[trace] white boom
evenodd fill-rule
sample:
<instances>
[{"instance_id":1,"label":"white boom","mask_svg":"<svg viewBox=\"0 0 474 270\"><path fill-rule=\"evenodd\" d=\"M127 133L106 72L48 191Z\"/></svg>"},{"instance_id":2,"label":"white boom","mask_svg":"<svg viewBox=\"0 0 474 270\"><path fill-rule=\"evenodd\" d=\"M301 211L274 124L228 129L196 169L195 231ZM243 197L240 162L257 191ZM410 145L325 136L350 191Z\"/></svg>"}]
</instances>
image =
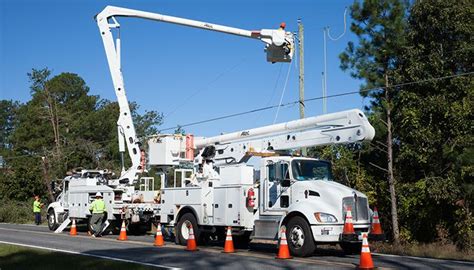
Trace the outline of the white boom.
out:
<instances>
[{"instance_id":1,"label":"white boom","mask_svg":"<svg viewBox=\"0 0 474 270\"><path fill-rule=\"evenodd\" d=\"M341 144L372 140L375 134L375 130L369 122L362 111L356 109L345 111L313 117L272 125L227 134L208 138L196 138L194 142L195 148L203 154L205 147L215 147L213 158L216 162L223 161L226 163L239 163L246 162L251 156L256 155L304 147L319 146L334 144Z\"/></svg>"},{"instance_id":2,"label":"white boom","mask_svg":"<svg viewBox=\"0 0 474 270\"><path fill-rule=\"evenodd\" d=\"M257 31L251 31L204 22L169 16L148 12L111 6L107 6L104 10L95 16L102 38L115 91L118 101L120 109L120 115L117 122L119 142L119 149L122 154L122 164L123 164L123 154L125 151L125 142L132 164L128 170L122 165L122 172L118 182L115 184L130 184L137 179L138 173L142 168L143 164L140 164L141 156L140 143L137 138L125 90L120 61L120 36L117 37L115 44L111 29L119 29L121 25L117 22L116 17L134 17L175 24L240 36L249 38L258 39L265 43L265 49L267 53L267 61L272 62L291 62L294 49L294 41L292 32L286 32L282 29L277 30L269 29L265 29Z\"/></svg>"}]
</instances>

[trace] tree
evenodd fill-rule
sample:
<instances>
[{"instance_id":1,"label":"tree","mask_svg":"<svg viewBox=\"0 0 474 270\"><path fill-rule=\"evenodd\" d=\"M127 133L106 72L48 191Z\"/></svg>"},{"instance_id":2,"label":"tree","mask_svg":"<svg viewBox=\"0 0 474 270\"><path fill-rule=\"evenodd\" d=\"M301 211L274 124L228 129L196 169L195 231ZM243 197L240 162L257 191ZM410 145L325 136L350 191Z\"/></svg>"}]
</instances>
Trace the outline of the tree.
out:
<instances>
[{"instance_id":1,"label":"tree","mask_svg":"<svg viewBox=\"0 0 474 270\"><path fill-rule=\"evenodd\" d=\"M10 139L15 125L15 121L17 112L20 106L20 102L9 100L0 100L0 155L3 154L1 150L10 149L11 147Z\"/></svg>"},{"instance_id":2,"label":"tree","mask_svg":"<svg viewBox=\"0 0 474 270\"><path fill-rule=\"evenodd\" d=\"M447 227L460 247L466 249L472 248L473 240L473 226L472 207L474 185L472 181L474 174L474 128L472 124L474 108L474 81L471 75L439 80L433 78L453 76L473 71L472 58L474 60L472 12L472 2L465 0L458 1L418 1L412 6L408 23L407 43L402 53L397 72L398 76L403 77L405 81L427 81L401 88L394 102L397 113L393 123L398 126L397 137L400 142L400 151L396 161L403 169L400 174L404 180L403 186L402 211L406 226L410 227L415 239L429 242L436 233L435 229L438 225Z\"/></svg>"},{"instance_id":3,"label":"tree","mask_svg":"<svg viewBox=\"0 0 474 270\"><path fill-rule=\"evenodd\" d=\"M10 170L5 174L0 176L0 195L11 199L23 200L34 194L47 195L52 200L51 180L61 179L65 176L67 171L78 167L89 168L106 168L119 172L121 167L117 141L117 129L116 124L119 113L119 107L117 103L103 100L98 96L90 95L88 87L83 79L75 73L62 73L53 77L48 69L34 70L28 74L31 84L31 100L17 109L15 115L15 121L11 121L12 117L3 117L4 111L0 115L2 121L12 122L11 128L4 128L0 130L11 133L8 143L11 147L10 151L12 158L9 162ZM156 126L162 123L162 115L153 110L142 114L138 112L138 106L131 102L132 112L138 136L148 136L156 131Z\"/></svg>"},{"instance_id":4,"label":"tree","mask_svg":"<svg viewBox=\"0 0 474 270\"><path fill-rule=\"evenodd\" d=\"M359 45L349 42L345 51L340 56L342 69L351 71L351 76L366 81L361 90L372 88L382 88L384 90L367 92L361 91L362 96L371 96L370 111L383 115L386 133L385 145L386 153L386 172L389 185L391 204L392 230L395 243L399 243L399 232L396 189L396 183L393 162L393 146L394 140L393 136L392 115L393 105L392 100L396 92L390 87L396 80L394 73L399 61L400 51L405 42L406 9L407 3L396 0L365 0L362 4L355 2L351 7L351 15L353 19L351 30L359 37Z\"/></svg>"}]
</instances>

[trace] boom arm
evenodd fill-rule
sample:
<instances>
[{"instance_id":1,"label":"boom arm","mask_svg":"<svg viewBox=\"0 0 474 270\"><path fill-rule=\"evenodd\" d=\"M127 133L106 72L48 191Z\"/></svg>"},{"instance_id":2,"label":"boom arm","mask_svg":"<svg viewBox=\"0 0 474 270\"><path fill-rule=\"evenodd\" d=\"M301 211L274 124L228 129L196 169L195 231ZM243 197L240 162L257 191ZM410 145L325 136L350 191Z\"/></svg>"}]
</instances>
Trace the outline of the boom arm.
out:
<instances>
[{"instance_id":1,"label":"boom arm","mask_svg":"<svg viewBox=\"0 0 474 270\"><path fill-rule=\"evenodd\" d=\"M355 109L292 121L284 123L267 126L208 138L196 138L194 142L196 148L202 156L206 148L214 148L214 150L207 150L208 153L213 153L212 159L217 163L221 162L230 163L239 163L246 162L251 156L269 154L280 151L304 147L319 146L334 144L341 144L372 140L375 134L375 130L369 122L362 111Z\"/></svg>"},{"instance_id":2,"label":"boom arm","mask_svg":"<svg viewBox=\"0 0 474 270\"><path fill-rule=\"evenodd\" d=\"M266 44L265 49L267 53L267 60L271 62L290 62L293 55L294 46L293 33L282 30L277 30L265 29L258 31L251 31L198 21L135 10L111 6L108 6L95 17L97 23L100 31L107 57L108 63L120 109L120 115L117 123L119 136L119 149L121 153L125 152L125 142L133 165L127 171L123 166L121 175L119 179L119 183L124 184L130 184L138 177L137 173L143 169L140 163L140 143L137 138L125 90L120 61L120 37L114 42L111 29L121 28L115 17L134 17L170 23L240 36L250 38L259 39ZM112 23L108 22L112 19Z\"/></svg>"}]
</instances>

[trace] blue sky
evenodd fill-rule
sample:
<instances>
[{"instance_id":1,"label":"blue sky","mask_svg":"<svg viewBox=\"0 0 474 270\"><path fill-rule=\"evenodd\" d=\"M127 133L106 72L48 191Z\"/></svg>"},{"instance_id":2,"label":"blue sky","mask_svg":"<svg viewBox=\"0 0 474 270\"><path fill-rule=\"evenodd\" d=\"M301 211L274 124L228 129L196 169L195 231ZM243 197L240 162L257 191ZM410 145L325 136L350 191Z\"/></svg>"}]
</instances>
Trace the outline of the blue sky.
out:
<instances>
[{"instance_id":1,"label":"blue sky","mask_svg":"<svg viewBox=\"0 0 474 270\"><path fill-rule=\"evenodd\" d=\"M30 99L29 84L26 74L33 68L49 67L55 75L64 72L78 73L90 87L90 93L111 100L116 100L100 35L93 17L107 5L114 5L203 21L251 30L278 28L280 22L286 21L288 31L297 31L297 18L302 18L305 28L305 83L306 98L321 97L321 75L323 68L323 26L330 26L332 35L337 37L343 30L343 9L351 4L353 0L325 1L278 1L126 1L0 0L0 99L11 99L25 102ZM131 18L120 18L122 43L122 67L128 99L141 105L141 110L156 110L165 114L163 128L253 109L278 103L282 92L289 64L271 64L266 62L262 42L255 40L180 26ZM185 128L187 132L202 136L208 136L265 125L273 123L276 109ZM328 95L357 90L361 82L351 78L349 74L340 70L338 56L344 49L348 41L356 41L356 37L348 29L346 35L336 42L328 41ZM328 112L362 107L365 101L358 95L328 99ZM293 62L283 102L298 100L298 82L297 65ZM298 106L281 108L277 122L289 121L299 117ZM306 116L322 114L321 100L306 103Z\"/></svg>"}]
</instances>

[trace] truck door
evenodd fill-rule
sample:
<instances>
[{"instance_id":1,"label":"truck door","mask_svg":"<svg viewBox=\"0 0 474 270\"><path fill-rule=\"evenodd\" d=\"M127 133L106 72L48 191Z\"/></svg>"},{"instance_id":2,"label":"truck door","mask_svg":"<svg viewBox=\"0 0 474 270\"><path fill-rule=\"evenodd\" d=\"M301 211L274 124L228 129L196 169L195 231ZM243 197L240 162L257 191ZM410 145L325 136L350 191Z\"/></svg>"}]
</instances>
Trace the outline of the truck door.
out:
<instances>
[{"instance_id":1,"label":"truck door","mask_svg":"<svg viewBox=\"0 0 474 270\"><path fill-rule=\"evenodd\" d=\"M69 206L69 181L63 181L62 201L62 205L64 208L68 208Z\"/></svg>"},{"instance_id":2,"label":"truck door","mask_svg":"<svg viewBox=\"0 0 474 270\"><path fill-rule=\"evenodd\" d=\"M263 210L268 214L279 214L279 212L284 211L289 205L289 195L288 188L282 187L281 182L286 179L289 179L289 164L285 162L279 162L273 163L274 162L267 164L266 169L266 176L263 182L264 195Z\"/></svg>"}]
</instances>

